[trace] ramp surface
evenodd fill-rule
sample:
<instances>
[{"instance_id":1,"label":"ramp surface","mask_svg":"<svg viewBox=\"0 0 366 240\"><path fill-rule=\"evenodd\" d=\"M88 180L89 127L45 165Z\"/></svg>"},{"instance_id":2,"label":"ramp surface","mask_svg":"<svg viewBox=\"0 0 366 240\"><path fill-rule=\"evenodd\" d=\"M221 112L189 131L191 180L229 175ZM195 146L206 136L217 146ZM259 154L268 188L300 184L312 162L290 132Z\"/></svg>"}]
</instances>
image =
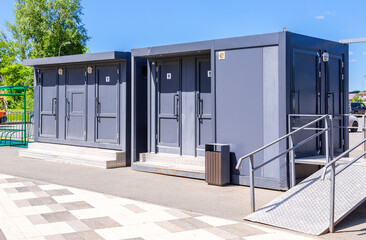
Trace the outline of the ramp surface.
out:
<instances>
[{"instance_id":1,"label":"ramp surface","mask_svg":"<svg viewBox=\"0 0 366 240\"><path fill-rule=\"evenodd\" d=\"M328 231L329 226L330 204L330 182L329 178L330 174L328 170L325 181L320 180L322 169L315 173L269 203L248 216L244 219L251 221L288 229L310 234L319 235ZM366 166L360 165L353 165L348 168L336 176L335 203L335 225L361 204L366 198ZM337 168L338 169L343 165L338 165Z\"/></svg>"}]
</instances>

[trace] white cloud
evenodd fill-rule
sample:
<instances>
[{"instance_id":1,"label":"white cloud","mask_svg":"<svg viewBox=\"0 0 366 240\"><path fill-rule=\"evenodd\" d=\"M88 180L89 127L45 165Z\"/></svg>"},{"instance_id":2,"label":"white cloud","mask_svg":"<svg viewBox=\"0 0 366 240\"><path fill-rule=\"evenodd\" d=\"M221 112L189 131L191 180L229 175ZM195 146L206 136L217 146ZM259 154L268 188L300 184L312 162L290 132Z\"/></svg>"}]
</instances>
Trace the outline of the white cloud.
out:
<instances>
[{"instance_id":1,"label":"white cloud","mask_svg":"<svg viewBox=\"0 0 366 240\"><path fill-rule=\"evenodd\" d=\"M363 55L366 55L366 52L363 52Z\"/></svg>"},{"instance_id":2,"label":"white cloud","mask_svg":"<svg viewBox=\"0 0 366 240\"><path fill-rule=\"evenodd\" d=\"M349 55L354 55L354 52L350 51L349 50ZM364 54L366 55L365 52Z\"/></svg>"},{"instance_id":3,"label":"white cloud","mask_svg":"<svg viewBox=\"0 0 366 240\"><path fill-rule=\"evenodd\" d=\"M336 11L326 11L325 14L330 15L335 15L336 13Z\"/></svg>"},{"instance_id":4,"label":"white cloud","mask_svg":"<svg viewBox=\"0 0 366 240\"><path fill-rule=\"evenodd\" d=\"M349 62L357 62L359 60L354 59L350 59Z\"/></svg>"},{"instance_id":5,"label":"white cloud","mask_svg":"<svg viewBox=\"0 0 366 240\"><path fill-rule=\"evenodd\" d=\"M316 16L315 19L320 20L322 20L326 17L322 15L318 15L320 16Z\"/></svg>"}]
</instances>

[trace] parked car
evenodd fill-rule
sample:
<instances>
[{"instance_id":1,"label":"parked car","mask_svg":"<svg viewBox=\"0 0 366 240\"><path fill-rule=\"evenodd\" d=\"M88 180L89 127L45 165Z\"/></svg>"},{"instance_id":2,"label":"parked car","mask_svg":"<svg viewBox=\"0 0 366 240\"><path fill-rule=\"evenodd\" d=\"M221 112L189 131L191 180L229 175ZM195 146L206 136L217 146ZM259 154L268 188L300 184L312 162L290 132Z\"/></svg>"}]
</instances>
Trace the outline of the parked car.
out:
<instances>
[{"instance_id":1,"label":"parked car","mask_svg":"<svg viewBox=\"0 0 366 240\"><path fill-rule=\"evenodd\" d=\"M357 132L359 124L358 121L357 117L353 115L350 115L349 118L349 127L353 127L349 129L351 130L349 131L353 132Z\"/></svg>"},{"instance_id":2,"label":"parked car","mask_svg":"<svg viewBox=\"0 0 366 240\"><path fill-rule=\"evenodd\" d=\"M353 114L359 115L360 114L365 114L366 110L366 107L364 103L350 103L350 113Z\"/></svg>"}]
</instances>

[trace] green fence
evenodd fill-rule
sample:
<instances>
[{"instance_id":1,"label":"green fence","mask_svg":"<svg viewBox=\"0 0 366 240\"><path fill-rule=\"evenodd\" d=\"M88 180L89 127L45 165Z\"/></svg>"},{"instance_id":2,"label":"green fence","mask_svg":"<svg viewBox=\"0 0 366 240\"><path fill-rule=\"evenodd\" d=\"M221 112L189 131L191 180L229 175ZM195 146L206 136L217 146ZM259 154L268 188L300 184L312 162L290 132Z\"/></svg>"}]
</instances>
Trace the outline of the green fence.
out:
<instances>
[{"instance_id":1,"label":"green fence","mask_svg":"<svg viewBox=\"0 0 366 240\"><path fill-rule=\"evenodd\" d=\"M1 119L0 124L0 146L10 146L27 147L29 142L33 137L33 112L26 112L26 89L29 87L23 86L18 86L14 87L0 87L0 96L6 97L9 96L18 96L24 104L23 103L24 108L22 110L6 111L6 115Z\"/></svg>"}]
</instances>

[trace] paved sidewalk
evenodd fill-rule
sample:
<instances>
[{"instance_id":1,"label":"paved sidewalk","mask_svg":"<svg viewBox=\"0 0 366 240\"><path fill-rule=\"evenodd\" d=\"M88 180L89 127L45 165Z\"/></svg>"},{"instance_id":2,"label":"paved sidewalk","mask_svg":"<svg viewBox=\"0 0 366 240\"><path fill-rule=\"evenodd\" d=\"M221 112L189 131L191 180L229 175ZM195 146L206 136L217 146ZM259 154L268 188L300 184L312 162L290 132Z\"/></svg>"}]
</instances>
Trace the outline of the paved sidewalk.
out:
<instances>
[{"instance_id":1,"label":"paved sidewalk","mask_svg":"<svg viewBox=\"0 0 366 240\"><path fill-rule=\"evenodd\" d=\"M177 239L253 239L296 239L300 240L311 239L297 234L261 227L246 223L209 216L188 211L180 210L132 200L54 184L0 174L0 239L45 239L49 240L68 239L140 239L152 240Z\"/></svg>"}]
</instances>

